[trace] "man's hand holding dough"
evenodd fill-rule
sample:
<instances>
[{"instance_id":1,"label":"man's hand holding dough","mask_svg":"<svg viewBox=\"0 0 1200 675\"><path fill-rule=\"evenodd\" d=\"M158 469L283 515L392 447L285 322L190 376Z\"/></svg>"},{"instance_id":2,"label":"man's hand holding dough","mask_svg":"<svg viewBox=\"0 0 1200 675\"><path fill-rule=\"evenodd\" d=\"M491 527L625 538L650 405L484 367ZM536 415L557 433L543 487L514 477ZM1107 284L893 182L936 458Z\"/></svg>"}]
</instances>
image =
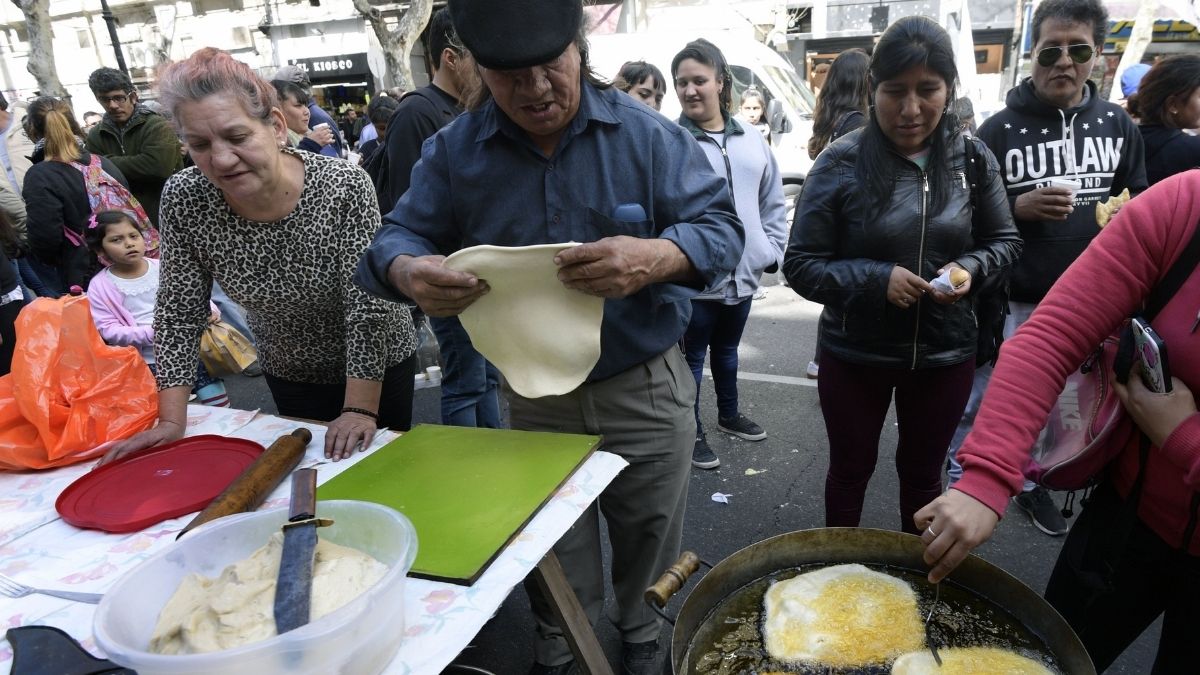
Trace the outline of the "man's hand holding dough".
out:
<instances>
[{"instance_id":1,"label":"man's hand holding dough","mask_svg":"<svg viewBox=\"0 0 1200 675\"><path fill-rule=\"evenodd\" d=\"M388 281L400 292L415 302L426 315L437 317L456 316L489 290L486 282L469 273L454 271L443 266L444 256L399 256L393 260L388 269Z\"/></svg>"},{"instance_id":2,"label":"man's hand holding dough","mask_svg":"<svg viewBox=\"0 0 1200 675\"><path fill-rule=\"evenodd\" d=\"M568 287L589 294L607 298L622 298L630 296L651 283L682 281L695 275L691 263L675 243L666 239L644 239L622 235L603 239L563 250L554 259L559 268L558 279Z\"/></svg>"}]
</instances>

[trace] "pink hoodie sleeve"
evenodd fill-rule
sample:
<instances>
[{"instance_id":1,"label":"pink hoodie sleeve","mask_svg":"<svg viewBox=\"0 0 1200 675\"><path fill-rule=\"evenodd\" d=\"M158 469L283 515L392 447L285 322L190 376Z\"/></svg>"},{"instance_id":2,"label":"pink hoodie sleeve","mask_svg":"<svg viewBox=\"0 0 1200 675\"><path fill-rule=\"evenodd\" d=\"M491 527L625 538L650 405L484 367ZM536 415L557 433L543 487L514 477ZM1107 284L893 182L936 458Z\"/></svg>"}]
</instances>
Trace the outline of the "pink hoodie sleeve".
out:
<instances>
[{"instance_id":1,"label":"pink hoodie sleeve","mask_svg":"<svg viewBox=\"0 0 1200 675\"><path fill-rule=\"evenodd\" d=\"M1056 282L1031 317L1003 347L974 426L957 455L965 470L955 489L977 498L1002 517L1009 498L1020 491L1030 451L1068 377L1104 337L1114 332L1142 303L1169 268L1169 261L1186 245L1200 212L1200 195L1193 194L1200 185L1200 171L1162 181L1130 202ZM1177 432L1170 441L1185 441L1196 429L1194 418Z\"/></svg>"},{"instance_id":2,"label":"pink hoodie sleeve","mask_svg":"<svg viewBox=\"0 0 1200 675\"><path fill-rule=\"evenodd\" d=\"M99 333L107 344L119 346L135 346L152 345L154 336L153 327L135 325L122 303L122 294L102 272L93 278L88 287L88 299L93 320Z\"/></svg>"}]
</instances>

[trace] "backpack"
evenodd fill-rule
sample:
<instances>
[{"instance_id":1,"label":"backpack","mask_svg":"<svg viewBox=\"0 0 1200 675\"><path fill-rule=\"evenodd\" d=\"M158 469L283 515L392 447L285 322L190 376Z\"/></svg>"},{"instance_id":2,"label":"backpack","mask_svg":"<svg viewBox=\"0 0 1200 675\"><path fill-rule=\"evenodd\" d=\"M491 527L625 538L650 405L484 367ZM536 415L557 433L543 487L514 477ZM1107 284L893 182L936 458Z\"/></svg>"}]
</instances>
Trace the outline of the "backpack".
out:
<instances>
[{"instance_id":1,"label":"backpack","mask_svg":"<svg viewBox=\"0 0 1200 675\"><path fill-rule=\"evenodd\" d=\"M402 195L398 194L391 194L391 168L388 160L387 138L379 138L379 145L362 166L375 186L381 213L385 215L390 212ZM442 119L442 127L457 117L458 111L451 107L448 107L442 97L433 95L423 87L405 93L400 99L401 103L412 95L425 99L437 109ZM389 134L398 117L405 109L401 107L396 109L389 121Z\"/></svg>"},{"instance_id":2,"label":"backpack","mask_svg":"<svg viewBox=\"0 0 1200 675\"><path fill-rule=\"evenodd\" d=\"M1008 268L987 277L975 295L975 309L978 331L976 353L976 366L995 365L1004 336L1004 329L1008 313L1009 291ZM964 135L966 164L965 177L970 187L970 201L973 214L979 207L979 194L986 179L986 161L979 153L972 139Z\"/></svg>"},{"instance_id":3,"label":"backpack","mask_svg":"<svg viewBox=\"0 0 1200 675\"><path fill-rule=\"evenodd\" d=\"M92 152L88 165L84 165L76 161L69 164L80 171L83 176L92 216L89 222L88 228L96 226L95 215L99 212L107 210L122 210L134 216L137 224L144 234L146 245L145 258L159 258L159 234L150 221L144 209L127 188L103 169L101 157ZM86 241L82 234L73 230L64 223L64 236L74 246L86 249ZM101 262L106 268L110 263L103 256L99 256Z\"/></svg>"}]
</instances>

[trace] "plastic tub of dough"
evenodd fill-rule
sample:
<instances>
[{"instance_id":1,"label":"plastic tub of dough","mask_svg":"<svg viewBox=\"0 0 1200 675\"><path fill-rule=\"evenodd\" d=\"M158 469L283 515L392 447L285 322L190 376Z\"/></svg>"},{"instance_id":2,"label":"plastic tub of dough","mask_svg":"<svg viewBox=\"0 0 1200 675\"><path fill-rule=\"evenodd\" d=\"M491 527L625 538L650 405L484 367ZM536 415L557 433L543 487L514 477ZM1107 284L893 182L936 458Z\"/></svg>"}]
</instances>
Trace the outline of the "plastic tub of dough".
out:
<instances>
[{"instance_id":1,"label":"plastic tub of dough","mask_svg":"<svg viewBox=\"0 0 1200 675\"><path fill-rule=\"evenodd\" d=\"M287 508L227 516L199 528L134 568L117 581L98 606L94 620L95 641L111 660L144 675L266 675L274 673L325 675L336 673L371 675L381 672L397 653L404 630L404 587L417 550L416 532L410 521L395 509L371 503L347 500L318 502L318 515L335 520L332 526L318 529L320 538L367 553L389 567L383 578L351 602L311 623L280 636L226 650L202 654L164 655L146 651L160 612L186 575L193 572L215 579L228 565L247 558L287 521Z\"/></svg>"}]
</instances>

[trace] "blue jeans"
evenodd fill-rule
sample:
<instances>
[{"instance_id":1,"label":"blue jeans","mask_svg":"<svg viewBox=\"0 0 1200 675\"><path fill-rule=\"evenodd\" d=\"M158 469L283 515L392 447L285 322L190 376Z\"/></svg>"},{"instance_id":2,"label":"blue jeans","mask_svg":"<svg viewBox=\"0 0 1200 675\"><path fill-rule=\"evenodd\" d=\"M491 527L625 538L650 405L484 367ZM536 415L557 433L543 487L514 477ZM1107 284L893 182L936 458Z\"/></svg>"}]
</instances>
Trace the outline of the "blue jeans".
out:
<instances>
[{"instance_id":1,"label":"blue jeans","mask_svg":"<svg viewBox=\"0 0 1200 675\"><path fill-rule=\"evenodd\" d=\"M957 460L957 452L971 430L991 377L993 369L991 365L984 365L976 369L969 399L948 450L948 490L962 477L963 469ZM1019 326L1029 319L1036 304L1009 302L1009 312L1004 329L1005 338L1011 337ZM1035 483L1026 479L1023 486L1023 492L1030 492L1037 487ZM1036 443L1044 443L1046 434L1043 430Z\"/></svg>"},{"instance_id":2,"label":"blue jeans","mask_svg":"<svg viewBox=\"0 0 1200 675\"><path fill-rule=\"evenodd\" d=\"M26 256L17 260L18 269L23 285L30 289L38 297L58 298L61 294L58 289L62 284L59 275L55 269ZM30 296L27 300L33 300Z\"/></svg>"},{"instance_id":3,"label":"blue jeans","mask_svg":"<svg viewBox=\"0 0 1200 675\"><path fill-rule=\"evenodd\" d=\"M686 359L697 384L697 398L695 406L698 433L700 431L699 390L705 357L708 353L717 397L719 420L734 419L738 413L737 371L738 367L738 348L751 308L752 300L748 298L735 305L726 305L719 301L693 300L691 318L683 339Z\"/></svg>"},{"instance_id":4,"label":"blue jeans","mask_svg":"<svg viewBox=\"0 0 1200 675\"><path fill-rule=\"evenodd\" d=\"M475 350L466 331L456 317L441 318L429 317L430 324L438 340L443 371L441 405L441 422L446 425L487 428L500 428L501 424L498 393L499 387L499 374L495 367Z\"/></svg>"}]
</instances>

